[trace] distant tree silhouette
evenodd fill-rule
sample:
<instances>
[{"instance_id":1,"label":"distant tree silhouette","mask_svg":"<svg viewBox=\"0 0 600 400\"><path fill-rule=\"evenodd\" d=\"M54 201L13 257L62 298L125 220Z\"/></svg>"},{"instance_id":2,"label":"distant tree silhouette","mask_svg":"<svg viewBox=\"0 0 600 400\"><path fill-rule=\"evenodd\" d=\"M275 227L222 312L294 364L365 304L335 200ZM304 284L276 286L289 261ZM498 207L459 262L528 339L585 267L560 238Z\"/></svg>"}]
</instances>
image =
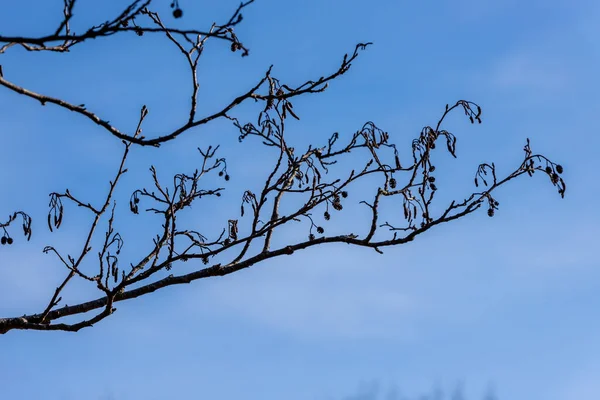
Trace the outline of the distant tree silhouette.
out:
<instances>
[{"instance_id":1,"label":"distant tree silhouette","mask_svg":"<svg viewBox=\"0 0 600 400\"><path fill-rule=\"evenodd\" d=\"M449 392L444 391L439 385L434 386L429 393L413 396L409 396L403 393L395 387L392 387L386 391L381 390L379 385L375 382L368 385L361 385L358 389L355 394L348 396L342 397L341 400L466 400L467 398L464 393L464 388L463 384L458 384ZM499 400L494 391L489 386L480 400Z\"/></svg>"},{"instance_id":2,"label":"distant tree silhouette","mask_svg":"<svg viewBox=\"0 0 600 400\"><path fill-rule=\"evenodd\" d=\"M300 84L285 83L273 76L271 67L248 89L212 113L201 115L196 105L200 88L195 72L207 41L219 41L244 58L250 52L234 31L242 21L242 13L254 0L241 3L228 20L207 30L184 30L166 24L158 13L151 11L153 0L135 0L112 19L76 33L70 28L77 0L64 0L64 17L55 30L43 36L0 36L0 54L21 46L28 51L64 53L89 41L134 33L144 40L153 35L165 35L179 51L190 67L191 95L188 117L174 130L147 137L140 134L149 108L141 107L136 129L131 134L84 105L30 90L11 81L10 65L0 69L0 84L6 91L61 108L100 127L123 143L122 157L102 199L84 199L74 196L69 190L51 193L47 225L50 232L61 227L67 203L89 210L92 222L78 254L69 254L49 245L42 250L56 256L64 266L66 275L44 306L35 313L0 319L0 334L16 329L77 331L100 321L113 313L119 301L137 298L165 287L233 273L273 258L291 255L306 248L340 243L373 249L380 254L385 247L405 244L438 225L464 217L483 207L491 217L500 204L492 194L500 187L520 176L541 172L563 197L566 185L560 175L563 168L543 155L533 153L527 138L522 162L508 175L498 176L495 164L482 163L475 173L475 191L441 208L432 207L437 188L433 151L442 146L456 158L456 136L442 127L447 116L454 111L463 112L471 123L481 123L482 108L470 101L462 100L446 105L437 123L424 128L412 143L412 157L401 160L396 145L390 142L388 134L369 121L353 133L346 135L335 133L327 140L302 149L292 147L286 134L288 119L299 120L292 101L301 96L326 90L330 82L342 76L370 43L360 43L348 54L344 55L337 69L316 79L309 79ZM208 186L202 178L214 173L228 182L227 162L220 155L218 145L199 148L200 164L197 170L176 174L170 182L160 182L155 166L150 169L154 187L134 189L128 203L131 212L137 214L142 210L162 217L151 250L126 263L118 258L125 241L115 227L115 190L125 173L128 155L139 146L158 146L215 120L228 120L239 132L239 141L261 141L266 151L259 157L272 159L271 173L249 185L238 206L231 210L231 218L221 226L200 227L178 218L181 211L192 207L207 197L218 197L225 193L225 188ZM371 215L369 224L340 235L328 235L325 227L334 213L341 213L349 202L363 204ZM7 246L13 243L17 223L24 234L29 240L32 232L32 217L25 211L16 211L0 222L1 244ZM76 279L92 282L99 292L90 292L90 301L66 305L62 298L63 289ZM278 248L272 244L279 228L296 223L298 238ZM235 111L245 102L261 105L254 121L241 121ZM373 193L352 193L355 182L378 179L379 186ZM346 160L351 152L353 166L344 172L329 170L337 161ZM401 212L397 215L383 215L382 203L394 204ZM184 262L196 267L192 272L178 273L176 266ZM174 18L184 17L184 11L175 0L172 5ZM285 214L280 206L286 200Z\"/></svg>"}]
</instances>

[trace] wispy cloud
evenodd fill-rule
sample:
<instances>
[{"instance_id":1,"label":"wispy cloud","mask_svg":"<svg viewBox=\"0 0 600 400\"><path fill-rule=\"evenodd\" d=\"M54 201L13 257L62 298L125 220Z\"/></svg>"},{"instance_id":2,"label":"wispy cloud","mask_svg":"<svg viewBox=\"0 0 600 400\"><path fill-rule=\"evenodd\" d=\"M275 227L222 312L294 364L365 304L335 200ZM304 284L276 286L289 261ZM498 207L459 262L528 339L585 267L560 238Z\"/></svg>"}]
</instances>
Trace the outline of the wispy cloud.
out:
<instances>
[{"instance_id":1,"label":"wispy cloud","mask_svg":"<svg viewBox=\"0 0 600 400\"><path fill-rule=\"evenodd\" d=\"M600 398L600 381L598 378L600 375L600 364L596 363L595 364L586 369L578 371L570 378L568 378L563 390L558 395L557 399L562 400L569 400L573 399L584 400L595 400Z\"/></svg>"},{"instance_id":2,"label":"wispy cloud","mask_svg":"<svg viewBox=\"0 0 600 400\"><path fill-rule=\"evenodd\" d=\"M346 338L399 337L408 337L411 333L410 317L418 311L417 301L399 290L395 290L373 285L361 285L352 272L346 279L342 275L335 281L329 281L313 274L304 274L299 271L300 266L295 266L295 273L286 268L288 274L281 274L271 270L267 275L253 270L253 276L242 275L212 286L205 293L212 301L234 314L261 324L302 337ZM192 300L187 304L196 304Z\"/></svg>"},{"instance_id":3,"label":"wispy cloud","mask_svg":"<svg viewBox=\"0 0 600 400\"><path fill-rule=\"evenodd\" d=\"M565 65L559 60L547 57L545 54L529 50L524 50L509 54L499 60L497 64L491 68L489 83L501 90L511 91L512 90L523 90L534 91L538 94L544 94L553 93L564 89L570 84L570 75Z\"/></svg>"},{"instance_id":4,"label":"wispy cloud","mask_svg":"<svg viewBox=\"0 0 600 400\"><path fill-rule=\"evenodd\" d=\"M26 252L19 252L18 256L13 253L9 255L4 254L0 263L0 310L7 315L24 312L32 312L33 308L37 309L50 299L52 286L59 279L57 269L53 262L49 262L50 257L40 253Z\"/></svg>"}]
</instances>

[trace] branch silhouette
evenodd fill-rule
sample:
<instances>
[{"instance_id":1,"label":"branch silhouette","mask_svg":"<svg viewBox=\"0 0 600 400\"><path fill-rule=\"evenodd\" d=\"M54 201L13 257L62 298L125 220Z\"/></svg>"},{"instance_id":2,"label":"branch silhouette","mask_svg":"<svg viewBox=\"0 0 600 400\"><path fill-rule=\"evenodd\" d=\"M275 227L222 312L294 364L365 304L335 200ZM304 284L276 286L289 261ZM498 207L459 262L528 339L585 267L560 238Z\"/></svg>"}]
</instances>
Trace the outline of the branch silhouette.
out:
<instances>
[{"instance_id":1,"label":"branch silhouette","mask_svg":"<svg viewBox=\"0 0 600 400\"><path fill-rule=\"evenodd\" d=\"M44 104L50 103L88 119L122 141L123 155L102 199L86 199L76 196L69 191L51 193L47 223L50 232L60 228L67 204L85 209L91 216L90 227L80 251L73 256L49 245L43 251L57 257L66 270L65 278L39 312L16 317L0 318L0 333L21 329L76 331L93 325L115 312L117 302L141 297L165 287L182 284L205 278L228 275L270 259L287 256L310 247L339 243L368 248L380 253L387 247L405 244L438 225L470 215L483 206L491 218L500 205L494 196L498 189L522 175L544 174L564 198L566 187L562 177L563 167L543 155L533 153L527 138L522 162L509 174L499 177L494 163L481 163L477 169L474 181L477 190L451 202L439 212L432 206L437 190L434 151L440 145L456 158L457 136L443 128L446 117L454 112L463 112L471 123L481 123L481 106L463 99L447 106L434 126L426 126L412 143L412 157L402 161L395 144L390 142L389 134L370 121L350 135L333 134L328 140L300 150L291 146L286 135L287 124L301 119L291 103L297 97L324 91L330 82L344 74L369 43L358 43L352 52L344 56L338 69L317 79L297 85L285 84L272 75L271 68L248 90L207 116L198 117L196 106L199 87L196 75L198 61L209 37L230 41L232 51L248 52L232 31L242 19L241 10L254 1L242 2L224 26L213 25L207 32L178 30L165 26L158 14L147 9L151 2L134 1L117 17L76 36L69 28L76 0L65 0L64 20L53 34L37 38L0 36L0 54L16 44L33 51L65 51L88 40L135 31L139 33L163 32L186 59L190 69L192 94L189 105L189 116L178 129L146 138L140 134L149 109L143 105L134 133L125 133L84 106L34 92L0 77L0 86ZM127 267L119 258L127 240L115 229L115 190L125 173L128 156L137 146L157 146L216 119L229 120L239 132L239 142L257 141L264 146L264 157L272 160L270 171L264 180L248 186L227 223L199 229L188 219L180 218L182 210L199 208L203 199L222 196L226 188L207 183L206 177L215 175L228 182L227 160L219 155L219 145L198 148L198 169L177 174L169 182L161 181L154 166L149 167L153 186L133 190L129 200L129 209L134 214L147 213L159 216L161 222L148 252L139 254ZM350 203L361 204L369 210L371 220L364 226L355 221L355 228L342 235L327 235L326 228L334 213L344 213L344 206ZM75 305L66 305L62 298L63 290L75 279L92 282L99 291L88 300ZM0 225L3 230L2 244L11 244L13 239L9 232L12 224L20 219L25 237L31 237L32 218L19 210ZM250 99L261 106L255 121L244 121L234 115L235 107ZM298 237L283 246L274 246L274 240L281 228L294 224L298 227ZM380 185L371 193L361 192L361 198L356 198L356 182L377 179ZM97 252L97 262L89 264L93 238L103 238ZM383 203L402 205L400 214L382 212ZM196 266L192 272L178 274L176 266L190 262ZM334 172L331 167L341 161L352 164L347 170ZM63 317L79 317L75 322L63 322ZM151 26L136 24L144 17Z\"/></svg>"}]
</instances>

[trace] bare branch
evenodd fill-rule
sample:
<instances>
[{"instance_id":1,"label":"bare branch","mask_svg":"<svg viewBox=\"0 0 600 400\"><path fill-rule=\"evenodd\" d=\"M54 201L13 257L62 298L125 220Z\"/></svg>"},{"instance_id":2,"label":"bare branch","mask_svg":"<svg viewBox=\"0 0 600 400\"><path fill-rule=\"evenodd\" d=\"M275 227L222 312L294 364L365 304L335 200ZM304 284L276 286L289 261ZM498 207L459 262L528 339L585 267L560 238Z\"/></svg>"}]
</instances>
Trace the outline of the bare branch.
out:
<instances>
[{"instance_id":1,"label":"bare branch","mask_svg":"<svg viewBox=\"0 0 600 400\"><path fill-rule=\"evenodd\" d=\"M509 175L501 176L495 163L483 163L476 169L474 182L476 190L445 206L434 202L438 187L433 149L441 145L456 159L457 136L442 127L451 112L462 110L471 123L481 123L481 107L464 99L446 107L436 124L424 127L411 144L412 156L401 162L396 144L390 142L390 135L370 120L350 135L334 133L322 143L309 145L306 149L296 149L286 135L287 124L301 120L292 103L297 97L324 91L332 81L344 74L369 43L359 43L334 71L317 79L294 85L283 83L272 75L272 67L250 88L206 116L199 117L197 108L199 89L197 69L206 41L214 37L231 42L231 51L249 54L232 30L242 19L241 11L254 0L242 3L224 25L213 24L207 32L178 30L167 26L156 12L148 10L152 0L135 0L111 20L90 28L80 35L71 31L76 0L64 0L63 19L54 33L38 38L0 36L0 54L15 44L36 51L64 51L87 40L134 31L139 34L160 32L179 50L189 67L191 90L189 113L178 129L144 138L141 128L149 110L143 105L132 133L126 133L84 106L31 91L8 80L9 70L0 71L0 86L44 104L50 103L83 117L122 141L124 148L116 173L102 198L86 200L67 191L51 193L47 223L50 231L59 229L66 215L65 205L72 204L90 213L89 229L75 255L67 254L54 246L45 246L44 252L53 254L66 270L66 276L36 313L0 320L0 333L22 329L75 331L91 326L114 313L118 302L141 297L160 289L205 278L228 275L270 259L293 254L309 247L341 243L382 252L384 248L405 244L438 225L468 216L484 206L491 218L499 208L498 189L523 174L545 173L563 198L566 188L562 177L563 167L540 154L534 154L527 139L523 161ZM151 183L148 187L132 188L128 206L135 219L149 213L159 219L145 252L134 248L136 254L125 264L121 252L128 242L116 225L116 188L127 171L125 164L133 145L156 146L175 139L184 133L218 119L228 120L239 131L239 142L254 140L263 145L264 159L273 161L264 182L247 182L240 201L222 221L211 218L187 218L183 210L205 217L211 212L201 205L207 198L222 198L229 180L228 163L218 145L198 147L198 163L193 170L176 174L170 179L161 181L156 166L150 166ZM63 298L67 285L78 280L91 283L98 291L88 296L91 300L68 306ZM30 239L32 220L29 215L19 210L1 224L3 245L14 243L8 229L18 219L22 220L23 234ZM237 107L248 100L258 105L256 120L244 121L233 115ZM364 226L355 221L347 205L369 208L370 219ZM281 230L293 225L298 235L282 244ZM350 232L336 232L335 218L354 224ZM174 1L174 18L181 17L183 12ZM359 181L375 183L371 190L359 185ZM96 245L97 259L86 257L92 250ZM63 317L76 317L72 323L64 323ZM214 182L219 178L224 181L223 186ZM83 314L96 311L92 318Z\"/></svg>"}]
</instances>

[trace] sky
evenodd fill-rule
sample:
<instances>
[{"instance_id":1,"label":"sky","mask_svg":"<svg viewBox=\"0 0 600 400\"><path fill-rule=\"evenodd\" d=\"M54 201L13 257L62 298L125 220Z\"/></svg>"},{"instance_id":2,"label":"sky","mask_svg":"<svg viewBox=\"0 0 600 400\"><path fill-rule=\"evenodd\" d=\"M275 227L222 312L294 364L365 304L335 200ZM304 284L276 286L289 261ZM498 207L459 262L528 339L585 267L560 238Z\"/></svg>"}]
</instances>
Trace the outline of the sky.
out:
<instances>
[{"instance_id":1,"label":"sky","mask_svg":"<svg viewBox=\"0 0 600 400\"><path fill-rule=\"evenodd\" d=\"M595 121L600 112L598 96L600 60L599 4L592 0L488 0L424 1L258 0L247 9L236 33L251 52L246 59L230 52L226 43L210 42L200 64L200 113L209 113L255 83L272 63L274 75L294 85L333 72L357 42L374 42L326 92L297 99L293 108L302 120L288 123L290 141L324 143L333 131L349 136L367 121L375 121L405 153L423 126L436 124L446 104L465 98L483 106L482 125L472 125L457 113L443 127L458 136L456 160L439 153L440 198L461 198L475 189L472 182L478 163L494 161L501 172L508 173L521 163L526 138L531 138L532 148L564 166L567 192L563 200L545 176L523 177L497 191L500 208L492 219L482 212L432 229L409 244L386 249L384 254L344 245L321 246L269 261L226 277L195 281L188 286L167 288L136 300L118 303L116 313L94 326L75 333L12 331L0 337L0 386L5 398L67 400L200 399L389 400L450 398L462 389L465 399L482 399L491 393L498 399L592 400L600 398L600 267L596 251L600 234L599 189L596 166L599 137ZM41 253L45 245L75 252L90 216L67 203L62 229L50 234L45 225L49 192L66 190L90 201L105 193L121 158L121 142L77 115L51 105L42 105L1 87L0 92L0 216L24 209L35 219L31 242L16 235L14 245L0 247L0 318L41 311L66 272L54 257ZM34 91L84 104L115 124L133 130L143 103L151 110L143 133L149 137L176 127L186 115L190 84L184 61L169 41L157 36L118 35L75 46L69 54L29 53L15 47L0 56L5 78ZM217 230L238 211L243 188L259 187L274 154L251 143L238 143L236 129L228 122L218 122L191 131L158 149L134 147L117 198L117 227L126 240L121 262L126 265L147 248L158 221L150 216L132 216L127 209L130 192L151 183L148 167L154 164L163 178L194 169L200 160L196 148L220 143L232 179L228 184L211 177L206 184L226 186L224 199L193 209L189 223ZM41 35L53 31L61 18L61 0L26 0L1 4L0 35ZM170 16L169 0L154 0L154 8L170 26L207 29L212 22L228 20L238 1L201 2L179 0L185 16L177 21ZM121 9L119 3L79 1L73 22L76 32L105 21ZM67 304L98 297L95 287L77 283L66 292ZM331 226L365 228L364 212L331 219ZM286 230L276 239L283 243L301 240L304 230ZM254 121L257 109L243 106L236 116ZM354 205L369 196L358 188L347 200ZM195 265L176 265L171 273L188 273Z\"/></svg>"}]
</instances>

